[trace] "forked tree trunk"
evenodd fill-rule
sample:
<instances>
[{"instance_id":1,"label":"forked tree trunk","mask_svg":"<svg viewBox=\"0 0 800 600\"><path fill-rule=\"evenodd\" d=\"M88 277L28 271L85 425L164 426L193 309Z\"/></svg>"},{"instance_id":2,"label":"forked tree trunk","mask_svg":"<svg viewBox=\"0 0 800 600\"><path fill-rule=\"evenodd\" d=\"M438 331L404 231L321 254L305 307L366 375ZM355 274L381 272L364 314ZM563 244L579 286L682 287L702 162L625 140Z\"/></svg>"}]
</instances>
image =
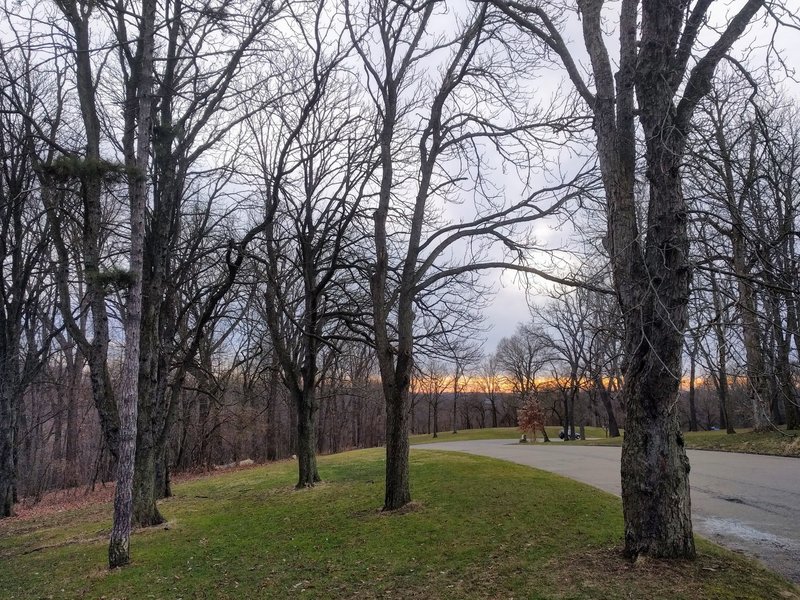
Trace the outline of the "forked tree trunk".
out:
<instances>
[{"instance_id":1,"label":"forked tree trunk","mask_svg":"<svg viewBox=\"0 0 800 600\"><path fill-rule=\"evenodd\" d=\"M53 244L58 258L56 281L61 315L65 326L89 364L92 395L98 414L106 446L117 459L120 426L116 400L108 367L109 323L104 287L100 277L103 229L102 199L104 168L100 153L100 123L96 101L96 83L93 77L89 30L91 6L85 6L86 10L79 10L76 3L57 2L58 6L71 25L75 42L74 50L76 89L81 111L86 145L85 163L95 172L90 176L81 178L81 197L84 207L81 242L87 299L91 315L92 341L86 339L83 319L80 325L73 319L71 304L70 269L71 258L63 232L61 210L47 185L43 187L42 199L47 209Z\"/></svg>"},{"instance_id":2,"label":"forked tree trunk","mask_svg":"<svg viewBox=\"0 0 800 600\"><path fill-rule=\"evenodd\" d=\"M563 13L545 3L529 11L519 3L496 1L519 24L559 56L577 90L592 110L598 157L606 197L607 233L604 243L609 252L615 288L625 324L625 368L622 394L627 416L622 465L623 508L625 515L625 550L628 555L693 558L695 554L690 513L688 465L675 411L680 381L683 336L687 323L690 276L688 254L687 209L682 195L680 167L685 151L685 142L696 107L711 88L716 67L764 5L763 0L746 0L732 16L712 44L703 46L703 56L696 55L706 31L707 13L713 2L697 2L690 11L685 0L623 0L618 4L619 60L611 60L604 31L610 10L603 0L580 1L584 48L589 57L594 91L590 90L558 27ZM636 203L637 139L640 131L645 143L644 161L649 188L648 214L642 232Z\"/></svg>"},{"instance_id":3,"label":"forked tree trunk","mask_svg":"<svg viewBox=\"0 0 800 600\"><path fill-rule=\"evenodd\" d=\"M676 408L680 390L681 368L690 284L688 261L689 244L686 223L686 208L682 193L679 166L683 138L663 129L663 121L651 113L643 122L647 143L648 175L650 190L645 266L635 300L624 307L627 335L626 369L623 390L626 407L626 434L623 441L621 470L626 555L674 558L695 556L689 486L689 466ZM647 102L650 91L639 89L640 103Z\"/></svg>"}]
</instances>

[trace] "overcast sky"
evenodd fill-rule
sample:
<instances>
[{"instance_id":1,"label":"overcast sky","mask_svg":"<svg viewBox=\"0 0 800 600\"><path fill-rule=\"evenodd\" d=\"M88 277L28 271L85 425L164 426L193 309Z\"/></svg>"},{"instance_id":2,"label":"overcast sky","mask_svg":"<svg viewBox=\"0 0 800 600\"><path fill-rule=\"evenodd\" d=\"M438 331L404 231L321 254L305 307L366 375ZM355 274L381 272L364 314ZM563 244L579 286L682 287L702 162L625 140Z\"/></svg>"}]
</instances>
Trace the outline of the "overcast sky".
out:
<instances>
[{"instance_id":1,"label":"overcast sky","mask_svg":"<svg viewBox=\"0 0 800 600\"><path fill-rule=\"evenodd\" d=\"M493 352L499 340L513 334L518 324L530 318L524 283L512 273L487 273L487 280L493 282L497 293L493 301L485 312L486 340L484 350L488 353ZM766 48L773 34L772 24L762 21L753 25L731 54L734 58L741 58L744 49L750 47L749 65L753 68L763 69L766 64ZM795 50L800 35L797 30L785 28L775 35L775 41L781 58L789 69L800 76L800 53ZM565 38L570 41L573 56L585 65L586 57L580 37L580 25L575 18L565 29ZM536 82L544 97L556 89L564 80L563 72L553 71ZM715 15L718 22L725 23L743 2L737 0L729 0L718 5ZM800 84L796 80L784 79L781 84L797 98L800 94ZM617 47L616 32L609 30L606 38L612 58ZM543 234L546 227L553 228L551 242L561 237L555 223L537 225ZM546 296L538 294L529 299L535 304L541 304L547 301ZM610 19L613 11L618 10L618 2L607 4Z\"/></svg>"}]
</instances>

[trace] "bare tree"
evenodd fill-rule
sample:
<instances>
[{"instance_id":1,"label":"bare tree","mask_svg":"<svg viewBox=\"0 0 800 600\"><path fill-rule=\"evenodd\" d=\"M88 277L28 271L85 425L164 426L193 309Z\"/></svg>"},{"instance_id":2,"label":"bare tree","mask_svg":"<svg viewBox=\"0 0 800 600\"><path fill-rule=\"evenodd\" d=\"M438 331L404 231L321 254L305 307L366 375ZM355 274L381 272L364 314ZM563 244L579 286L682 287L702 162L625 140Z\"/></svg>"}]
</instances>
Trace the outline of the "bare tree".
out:
<instances>
[{"instance_id":1,"label":"bare tree","mask_svg":"<svg viewBox=\"0 0 800 600\"><path fill-rule=\"evenodd\" d=\"M498 422L499 398L502 392L500 377L500 369L496 355L488 355L484 360L480 368L480 374L478 380L478 385L483 396L490 406L492 427L498 427Z\"/></svg>"},{"instance_id":2,"label":"bare tree","mask_svg":"<svg viewBox=\"0 0 800 600\"><path fill-rule=\"evenodd\" d=\"M698 250L697 264L704 281L710 281L714 312L718 317L725 306L730 304L741 327L738 336L727 321L712 320L706 327L716 334L721 368L723 355L736 357L743 347L744 372L748 385L750 419L756 430L770 429L785 422L797 423L790 363L792 352L792 332L796 329L792 306L797 287L793 263L794 241L790 232L796 222L796 184L792 183L797 164L792 149L791 117L787 123L782 95L760 90L751 74L724 72L716 80L714 90L702 104L697 125L695 150L688 163L688 189L698 223L695 246ZM697 286L699 299L704 296L702 286Z\"/></svg>"},{"instance_id":3,"label":"bare tree","mask_svg":"<svg viewBox=\"0 0 800 600\"><path fill-rule=\"evenodd\" d=\"M496 149L498 160L523 172L523 179L529 182L533 162L539 160L543 140L534 133L541 127L564 132L566 138L571 126L582 121L523 110L523 92L505 75L525 67L504 53L507 47L502 40L504 26L486 3L468 8L467 13L457 19L458 27L446 33L434 30L435 15L448 7L444 1L421 1L369 0L363 3L345 2L347 27L368 79L367 87L379 116L374 135L379 154L376 209L373 215L375 258L369 270L376 350L387 409L385 511L399 508L411 501L408 472L409 388L414 366L415 310L425 310L417 300L426 292L485 268L513 268L541 276L548 274L524 262L537 246L531 239L520 239L519 225L557 213L582 192L582 180L563 181L547 189L525 190L518 200L510 201L476 174L488 169L481 151L485 143ZM449 220L442 218L449 204L462 202L464 181L476 181L466 193L475 204L473 216ZM508 255L493 261L488 249L506 248ZM450 255L466 252L463 262L453 262ZM420 76L423 60L428 73L437 73L425 79ZM439 69L431 68L430 62L439 60Z\"/></svg>"},{"instance_id":4,"label":"bare tree","mask_svg":"<svg viewBox=\"0 0 800 600\"><path fill-rule=\"evenodd\" d=\"M446 340L446 345L448 350L447 359L452 361L452 368L453 372L452 383L453 396L452 401L452 433L457 433L458 429L457 424L459 400L469 384L469 371L477 365L481 356L481 344L473 339L458 338Z\"/></svg>"},{"instance_id":5,"label":"bare tree","mask_svg":"<svg viewBox=\"0 0 800 600\"><path fill-rule=\"evenodd\" d=\"M308 46L291 68L296 79L296 98L285 98L281 113L254 115L247 123L254 142L255 184L264 200L263 233L258 237L263 254L252 253L260 265L256 273L263 283L263 314L281 370L281 375L293 402L297 417L298 488L313 486L320 478L316 465L317 417L320 406L318 392L324 378L326 364L334 358L341 333L335 331L343 317L352 313L347 291L352 286L348 269L360 249L359 233L353 222L358 218L372 153L356 103L357 95L348 74L340 67L349 50L340 39L326 37L327 30L320 25L330 8L326 2L318 2L307 17L309 22L298 19L299 36Z\"/></svg>"},{"instance_id":6,"label":"bare tree","mask_svg":"<svg viewBox=\"0 0 800 600\"><path fill-rule=\"evenodd\" d=\"M538 394L542 381L542 373L551 360L546 334L541 330L529 324L520 324L515 334L508 338L503 338L498 344L495 355L498 369L504 373L508 385L518 399L519 403L510 407L511 411L515 412ZM546 431L542 426L543 441L550 441Z\"/></svg>"},{"instance_id":7,"label":"bare tree","mask_svg":"<svg viewBox=\"0 0 800 600\"><path fill-rule=\"evenodd\" d=\"M692 119L698 104L710 89L716 67L765 5L791 20L792 16L777 2L747 0L720 30L713 30L709 11L714 3L706 0L688 3L677 0L625 0L614 10L619 38L619 57L613 62L608 49L604 24L610 16L601 0L576 1L591 80L587 80L563 32L571 8L511 0L493 0L537 44L536 51L547 53L564 67L574 89L592 113L599 162L605 188L607 212L607 245L626 332L623 396L627 411L622 463L622 488L626 554L659 557L694 557L695 551L692 532L688 475L689 468L675 408L679 388L690 279L687 210L682 191L681 169ZM649 198L643 230L638 220L635 193L637 167L637 126L641 128Z\"/></svg>"},{"instance_id":8,"label":"bare tree","mask_svg":"<svg viewBox=\"0 0 800 600\"><path fill-rule=\"evenodd\" d=\"M0 47L0 59L5 68L0 80L5 92L0 96L0 271L2 275L0 286L0 404L0 518L11 516L17 497L17 441L24 393L43 364L52 338L57 332L53 327L37 332L42 323L49 325L53 319L49 313L53 305L48 302L50 280L46 266L47 260L48 232L35 171L40 164L53 160L53 148L36 141L29 119L45 120L41 110L48 105L41 85L52 83L49 78L39 78L31 71L29 56L24 49L15 57L7 57ZM53 126L57 127L59 118L56 114Z\"/></svg>"},{"instance_id":9,"label":"bare tree","mask_svg":"<svg viewBox=\"0 0 800 600\"><path fill-rule=\"evenodd\" d=\"M140 369L139 412L134 497L134 523L147 527L164 521L156 506L156 499L164 496L167 464L165 448L173 413L171 401L185 371L194 362L191 337L202 336L205 323L198 322L182 337L177 327L182 310L181 301L187 298L178 287L183 269L198 259L199 249L210 251L201 241L190 239L189 233L206 238L215 224L213 204L227 202L226 184L230 183L229 160L220 159L218 148L231 129L253 112L267 107L272 99L257 100L258 91L272 79L268 64L262 62L264 54L277 43L269 29L283 12L285 4L244 3L237 13L198 10L193 2L169 0L159 11L165 17L162 32L167 42L159 52L153 134L152 209L148 210L144 264L144 296L142 327L143 354ZM207 288L203 298L189 298L189 302L206 303L207 313L214 312L213 284ZM116 20L115 35L122 49L129 47L124 21ZM132 69L135 56L123 51L119 57L123 74ZM214 43L218 51L212 54L200 53L198 49ZM197 200L201 186L208 186L204 206ZM186 223L199 210L199 227ZM255 70L266 80L258 84L251 83ZM213 249L222 256L226 239ZM217 163L216 170L207 163Z\"/></svg>"},{"instance_id":10,"label":"bare tree","mask_svg":"<svg viewBox=\"0 0 800 600\"><path fill-rule=\"evenodd\" d=\"M114 569L130 562L130 537L133 512L133 486L136 450L141 342L142 297L145 231L145 213L148 200L148 173L150 161L150 143L154 81L153 72L155 45L156 0L144 0L141 8L135 60L128 89L133 93L126 98L124 147L125 164L128 174L128 189L130 208L130 225L129 282L124 317L125 351L121 374L119 404L120 436L114 504L113 524L109 548L109 566Z\"/></svg>"}]
</instances>

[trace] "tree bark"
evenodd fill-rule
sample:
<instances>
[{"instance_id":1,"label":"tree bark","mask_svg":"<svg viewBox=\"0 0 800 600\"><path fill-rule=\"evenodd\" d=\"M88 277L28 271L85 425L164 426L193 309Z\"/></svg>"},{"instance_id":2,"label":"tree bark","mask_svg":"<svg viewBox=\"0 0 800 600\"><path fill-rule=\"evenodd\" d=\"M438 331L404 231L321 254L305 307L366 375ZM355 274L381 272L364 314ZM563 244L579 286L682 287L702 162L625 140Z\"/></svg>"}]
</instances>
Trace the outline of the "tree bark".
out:
<instances>
[{"instance_id":1,"label":"tree bark","mask_svg":"<svg viewBox=\"0 0 800 600\"><path fill-rule=\"evenodd\" d=\"M313 486L321 480L317 469L316 454L316 421L315 417L316 409L314 402L314 392L309 390L294 394L297 413L297 452L299 472L298 482L296 486L299 489Z\"/></svg>"},{"instance_id":2,"label":"tree bark","mask_svg":"<svg viewBox=\"0 0 800 600\"><path fill-rule=\"evenodd\" d=\"M386 424L386 484L383 511L389 511L396 510L403 507L411 501L409 478L408 400L406 391L398 389L394 397L387 403Z\"/></svg>"},{"instance_id":3,"label":"tree bark","mask_svg":"<svg viewBox=\"0 0 800 600\"><path fill-rule=\"evenodd\" d=\"M152 427L146 426L140 429L137 426L137 437L133 481L133 493L132 524L137 527L148 527L158 525L165 521L158 509L156 501L159 496L156 488L158 448L153 437Z\"/></svg>"},{"instance_id":4,"label":"tree bark","mask_svg":"<svg viewBox=\"0 0 800 600\"><path fill-rule=\"evenodd\" d=\"M120 439L114 505L114 516L108 555L110 568L117 568L130 562L130 538L133 509L133 489L136 454L141 338L143 266L145 229L144 225L148 188L147 184L150 144L156 1L144 0L142 7L141 29L137 50L138 61L136 75L136 151L134 156L126 155L126 161L130 167L129 182L131 239L129 265L131 282L128 291L124 324L126 345L121 377L119 410L120 418ZM135 120L126 118L126 125L130 126ZM125 134L132 135L130 128ZM153 485L152 473L149 482Z\"/></svg>"},{"instance_id":5,"label":"tree bark","mask_svg":"<svg viewBox=\"0 0 800 600\"><path fill-rule=\"evenodd\" d=\"M625 325L625 364L622 394L627 416L622 465L623 510L625 517L625 551L630 556L644 554L655 557L695 557L691 523L687 460L675 410L680 381L683 334L686 326L690 276L688 257L687 213L681 187L680 165L685 151L685 138L698 103L709 92L716 67L764 4L763 0L748 0L728 22L709 49L689 68L711 2L697 3L691 11L682 0L622 0L619 6L619 58L615 74L604 35L605 3L601 0L579 1L584 45L590 60L594 93L590 90L559 31L557 21L546 7L521 11L515 3L495 0L507 14L559 56L576 90L592 109L599 161L607 203L607 235L604 242L609 252L615 286ZM637 119L644 137L649 197L645 236L639 230L635 193L637 161Z\"/></svg>"},{"instance_id":6,"label":"tree bark","mask_svg":"<svg viewBox=\"0 0 800 600\"><path fill-rule=\"evenodd\" d=\"M13 507L15 499L15 492L16 470L14 461L16 418L16 409L11 384L6 375L9 369L7 364L8 358L4 357L3 363L0 367L5 371L0 380L0 518L13 516Z\"/></svg>"},{"instance_id":7,"label":"tree bark","mask_svg":"<svg viewBox=\"0 0 800 600\"><path fill-rule=\"evenodd\" d=\"M623 388L626 405L626 430L622 452L622 493L625 524L625 550L627 555L676 558L695 556L688 475L689 465L676 409L680 386L681 360L689 294L688 239L686 227L686 209L682 194L677 156L681 156L679 139L672 148L666 142L676 135L664 126L661 118L649 113L643 121L647 143L648 178L650 183L649 223L643 279L638 280L645 284L625 306L628 337L626 358L628 362ZM648 89L641 89L640 105L650 101Z\"/></svg>"},{"instance_id":8,"label":"tree bark","mask_svg":"<svg viewBox=\"0 0 800 600\"><path fill-rule=\"evenodd\" d=\"M712 301L715 312L713 328L716 336L718 362L717 377L717 388L720 410L720 428L725 428L728 434L735 433L729 413L728 374L727 368L728 344L726 337L723 320L727 322L727 310L723 308L723 301L716 275L712 271L710 279L711 283Z\"/></svg>"}]
</instances>

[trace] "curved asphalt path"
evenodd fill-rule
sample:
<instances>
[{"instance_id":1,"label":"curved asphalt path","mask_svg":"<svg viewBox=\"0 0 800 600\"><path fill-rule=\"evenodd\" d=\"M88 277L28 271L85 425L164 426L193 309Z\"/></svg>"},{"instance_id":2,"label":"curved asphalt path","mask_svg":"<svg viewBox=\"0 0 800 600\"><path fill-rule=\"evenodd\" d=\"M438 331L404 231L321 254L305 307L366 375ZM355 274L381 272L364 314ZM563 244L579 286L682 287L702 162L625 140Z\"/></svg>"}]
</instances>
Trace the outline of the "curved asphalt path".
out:
<instances>
[{"instance_id":1,"label":"curved asphalt path","mask_svg":"<svg viewBox=\"0 0 800 600\"><path fill-rule=\"evenodd\" d=\"M769 567L800 584L800 459L736 453L689 450L691 495L694 527L696 532L729 548L760 559ZM620 496L620 447L550 444L522 445L510 440L477 440L418 445L413 448L456 451L496 458L553 472L591 485Z\"/></svg>"}]
</instances>

